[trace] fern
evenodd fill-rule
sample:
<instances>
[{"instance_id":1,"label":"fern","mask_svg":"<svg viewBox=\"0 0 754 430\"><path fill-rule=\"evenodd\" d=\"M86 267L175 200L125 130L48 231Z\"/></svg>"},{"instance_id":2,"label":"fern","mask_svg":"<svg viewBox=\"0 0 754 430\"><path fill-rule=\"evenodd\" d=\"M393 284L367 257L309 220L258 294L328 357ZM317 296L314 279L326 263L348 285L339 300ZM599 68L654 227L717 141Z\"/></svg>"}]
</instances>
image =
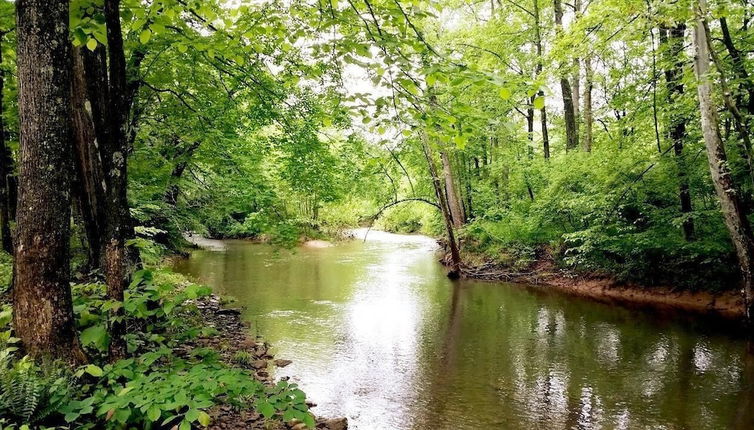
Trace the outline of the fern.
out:
<instances>
[{"instance_id":1,"label":"fern","mask_svg":"<svg viewBox=\"0 0 754 430\"><path fill-rule=\"evenodd\" d=\"M43 421L59 409L69 396L70 388L70 381L58 371L53 370L51 366L37 366L29 357L25 357L13 363L9 354L0 354L0 415L17 424L35 424Z\"/></svg>"}]
</instances>

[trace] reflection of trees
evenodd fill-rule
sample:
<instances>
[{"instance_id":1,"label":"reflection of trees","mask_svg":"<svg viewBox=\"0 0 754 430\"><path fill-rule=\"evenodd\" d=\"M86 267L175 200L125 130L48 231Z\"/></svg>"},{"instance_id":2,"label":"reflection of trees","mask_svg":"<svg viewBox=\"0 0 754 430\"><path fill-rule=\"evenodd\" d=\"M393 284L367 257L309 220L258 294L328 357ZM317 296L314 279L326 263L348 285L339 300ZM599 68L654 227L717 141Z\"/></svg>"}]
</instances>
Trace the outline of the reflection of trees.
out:
<instances>
[{"instance_id":1,"label":"reflection of trees","mask_svg":"<svg viewBox=\"0 0 754 430\"><path fill-rule=\"evenodd\" d=\"M754 421L754 353L741 354L746 344L713 332L703 333L623 308L528 291L519 287L465 282L454 284L435 276L437 267L423 264L409 272L426 283L413 292L420 315L416 327L405 327L402 335L415 337L420 353L415 353L422 378L409 374L401 383L421 385L400 388L404 391L416 391L417 402L404 406L415 418L415 428L585 428L626 426L632 428L664 426L675 428L751 428ZM378 271L386 266L389 252L352 255L352 249L328 250L329 254L267 256L259 247L222 253L200 253L192 262L191 273L201 274L207 282L236 297L256 313L282 308L332 319L332 310L325 306L312 310L310 300L292 300L292 296L308 299L333 298L345 302L353 299L360 279L390 285L400 281ZM312 328L287 321L269 326L266 336L292 343L317 341L324 351L349 342L330 330L312 332ZM408 352L389 349L397 366ZM353 257L351 264L336 264L339 257ZM387 293L374 286L378 298Z\"/></svg>"},{"instance_id":2,"label":"reflection of trees","mask_svg":"<svg viewBox=\"0 0 754 430\"><path fill-rule=\"evenodd\" d=\"M427 363L428 404L420 423L445 422L455 414L466 414L466 428L501 425L500 418L507 427L563 428L628 427L715 428L726 427L737 411L747 414L739 420L752 429L752 385L745 395L737 396L742 381L754 382L754 359L747 355L746 367L732 356L743 344L726 336L691 331L676 322L658 322L648 315L629 310L556 296L528 294L517 287L466 284L454 289L445 309L447 322L438 334L436 351L441 352L436 364Z\"/></svg>"}]
</instances>

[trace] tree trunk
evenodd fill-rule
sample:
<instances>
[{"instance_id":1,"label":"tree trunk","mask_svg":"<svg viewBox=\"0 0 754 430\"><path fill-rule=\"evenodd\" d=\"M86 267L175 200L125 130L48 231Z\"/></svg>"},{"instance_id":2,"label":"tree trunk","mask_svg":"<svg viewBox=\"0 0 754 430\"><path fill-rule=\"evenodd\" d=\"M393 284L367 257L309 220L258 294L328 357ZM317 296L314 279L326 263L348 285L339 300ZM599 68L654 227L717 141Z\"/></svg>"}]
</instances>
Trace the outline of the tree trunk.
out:
<instances>
[{"instance_id":1,"label":"tree trunk","mask_svg":"<svg viewBox=\"0 0 754 430\"><path fill-rule=\"evenodd\" d=\"M574 68L572 81L573 95L574 112L576 127L576 135L580 136L581 113L580 109L581 105L581 75L580 69L581 67L580 60L578 57L573 59L573 66ZM576 20L580 19L582 10L582 5L581 0L574 0L573 4Z\"/></svg>"},{"instance_id":2,"label":"tree trunk","mask_svg":"<svg viewBox=\"0 0 754 430\"><path fill-rule=\"evenodd\" d=\"M435 161L428 144L426 141L426 136L423 136L424 141L422 143L424 152L427 162L432 181L445 224L448 238L448 243L451 253L451 271L447 274L450 279L458 279L461 275L461 258L459 249L456 241L453 223L443 187L440 179Z\"/></svg>"},{"instance_id":3,"label":"tree trunk","mask_svg":"<svg viewBox=\"0 0 754 430\"><path fill-rule=\"evenodd\" d=\"M200 145L200 141L196 140L179 155L179 160L174 167L171 173L170 182L165 193L164 198L164 202L174 207L177 203L177 200L180 190L178 183L183 175L184 172L188 165L190 159L193 155ZM180 144L180 140L176 137L176 144Z\"/></svg>"},{"instance_id":4,"label":"tree trunk","mask_svg":"<svg viewBox=\"0 0 754 430\"><path fill-rule=\"evenodd\" d=\"M720 202L722 212L737 255L742 278L742 295L744 300L746 320L751 322L752 310L752 266L754 255L754 238L741 199L740 194L730 172L724 147L721 139L716 107L713 100L711 83L708 76L710 69L709 57L710 53L705 31L704 20L705 0L698 0L695 6L696 20L694 31L695 61L695 71L698 81L698 91L702 128L713 183Z\"/></svg>"},{"instance_id":5,"label":"tree trunk","mask_svg":"<svg viewBox=\"0 0 754 430\"><path fill-rule=\"evenodd\" d=\"M13 254L13 241L10 228L11 211L9 179L12 174L12 159L9 148L6 145L3 113L4 111L3 98L4 84L4 71L2 68L2 38L4 35L0 34L0 236L2 249L9 254Z\"/></svg>"},{"instance_id":6,"label":"tree trunk","mask_svg":"<svg viewBox=\"0 0 754 430\"><path fill-rule=\"evenodd\" d=\"M74 181L74 197L78 203L87 240L88 248L88 268L94 268L99 267L102 256L103 240L102 234L107 224L103 208L105 197L105 190L102 185L104 181L104 175L97 146L97 139L92 109L95 104L90 100L87 85L85 66L85 55L94 55L79 48L73 48L73 65L72 94L71 98L76 174Z\"/></svg>"},{"instance_id":7,"label":"tree trunk","mask_svg":"<svg viewBox=\"0 0 754 430\"><path fill-rule=\"evenodd\" d=\"M687 136L686 127L687 119L678 110L673 108L684 95L684 86L682 80L684 63L682 57L684 49L684 36L686 28L685 23L681 23L669 29L664 27L660 27L660 42L664 49L662 50L666 67L664 71L667 89L667 102L670 109L667 127L668 131L668 136L673 146L676 163L679 186L679 195L681 214L686 217L683 222L683 229L684 237L688 242L694 238L694 222L689 216L692 211L692 205L688 177L688 168L683 154L684 142Z\"/></svg>"},{"instance_id":8,"label":"tree trunk","mask_svg":"<svg viewBox=\"0 0 754 430\"><path fill-rule=\"evenodd\" d=\"M446 151L440 152L443 169L443 173L445 185L445 192L448 206L451 215L453 226L456 228L461 228L465 221L461 205L458 191L455 183L452 166Z\"/></svg>"},{"instance_id":9,"label":"tree trunk","mask_svg":"<svg viewBox=\"0 0 754 430\"><path fill-rule=\"evenodd\" d=\"M587 56L584 60L585 80L584 94L583 98L584 134L583 148L585 152L591 152L593 144L593 122L592 101L593 79L593 73L591 61L591 57Z\"/></svg>"},{"instance_id":10,"label":"tree trunk","mask_svg":"<svg viewBox=\"0 0 754 430\"><path fill-rule=\"evenodd\" d=\"M536 74L539 75L543 72L543 45L541 33L539 3L538 5L539 0L533 0L534 27L535 31L535 41L537 52L537 57ZM546 107L543 107L540 112L540 118L543 141L543 153L546 160L550 158L550 153L549 136L547 124L547 114ZM544 97L544 91L540 89L538 92L537 96ZM535 98L533 95L530 102L533 104Z\"/></svg>"},{"instance_id":11,"label":"tree trunk","mask_svg":"<svg viewBox=\"0 0 754 430\"><path fill-rule=\"evenodd\" d=\"M107 184L106 215L109 220L106 231L103 266L108 289L109 298L121 303L124 298L124 291L128 283L127 275L128 261L125 242L130 223L130 216L127 199L127 160L128 150L126 144L129 104L129 95L126 74L126 66L119 10L120 0L104 0L104 10L107 29L109 78L108 99L108 139L102 159ZM110 359L114 361L125 356L124 326L122 322L122 309L113 312L110 330L111 341L110 346Z\"/></svg>"},{"instance_id":12,"label":"tree trunk","mask_svg":"<svg viewBox=\"0 0 754 430\"><path fill-rule=\"evenodd\" d=\"M733 119L733 123L740 138L739 146L742 158L746 161L753 186L754 184L754 160L751 152L752 147L748 125L748 121L744 118L731 94L727 79L727 74L722 61L712 47L712 40L706 18L702 16L702 22L704 30L704 34L709 48L709 53L719 73L719 78L724 104L731 115Z\"/></svg>"},{"instance_id":13,"label":"tree trunk","mask_svg":"<svg viewBox=\"0 0 754 430\"><path fill-rule=\"evenodd\" d=\"M16 5L17 18L20 144L19 200L16 257L14 262L13 315L15 333L21 340L26 352L34 356L50 356L76 362L84 360L76 335L69 281L69 249L71 201L70 193L72 136L70 119L71 59L69 36L69 2L65 0L17 0Z\"/></svg>"},{"instance_id":14,"label":"tree trunk","mask_svg":"<svg viewBox=\"0 0 754 430\"><path fill-rule=\"evenodd\" d=\"M736 47L730 34L726 18L721 16L720 22L723 38L723 42L731 58L734 70L740 79L742 87L748 96L748 103L743 103L743 92L739 92L737 104L740 106L745 106L749 115L754 115L754 82L750 77L746 69L743 57L741 53ZM752 121L749 118L749 123Z\"/></svg>"},{"instance_id":15,"label":"tree trunk","mask_svg":"<svg viewBox=\"0 0 754 430\"><path fill-rule=\"evenodd\" d=\"M570 83L566 75L561 73L560 81L564 110L564 114L566 134L566 150L573 150L578 148L579 144L578 130L577 129L573 93ZM563 14L561 0L554 0L555 22L556 30L559 34L562 30L562 22Z\"/></svg>"}]
</instances>

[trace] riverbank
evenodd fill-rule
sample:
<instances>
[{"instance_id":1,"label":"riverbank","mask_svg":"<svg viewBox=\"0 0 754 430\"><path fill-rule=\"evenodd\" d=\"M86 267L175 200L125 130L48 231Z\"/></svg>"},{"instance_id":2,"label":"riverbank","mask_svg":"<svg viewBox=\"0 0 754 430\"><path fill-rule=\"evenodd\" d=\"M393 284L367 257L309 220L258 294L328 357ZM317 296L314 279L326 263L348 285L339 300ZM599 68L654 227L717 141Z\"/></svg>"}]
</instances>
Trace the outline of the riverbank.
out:
<instances>
[{"instance_id":1,"label":"riverbank","mask_svg":"<svg viewBox=\"0 0 754 430\"><path fill-rule=\"evenodd\" d=\"M553 257L544 251L535 261L520 269L515 269L498 263L490 262L488 258L478 255L464 255L464 261L472 261L476 263L465 264L462 269L464 277L489 281L499 281L525 284L555 289L568 294L608 303L663 309L675 310L722 317L726 319L739 320L744 316L743 302L740 293L735 290L719 292L681 290L667 286L645 286L628 282L622 282L611 276L576 272L558 267ZM440 262L446 266L450 263L450 255L446 252Z\"/></svg>"},{"instance_id":2,"label":"riverbank","mask_svg":"<svg viewBox=\"0 0 754 430\"><path fill-rule=\"evenodd\" d=\"M285 359L277 359L272 353L269 344L259 337L253 339L249 334L249 324L241 318L242 310L227 306L223 299L213 294L196 302L202 321L202 326L213 328L217 331L216 335L199 339L181 346L182 353L188 354L196 348L208 347L219 352L224 363L247 370L260 382L271 389L276 383L272 374L275 368L281 368L290 365L293 361ZM287 423L273 422L264 418L259 412L247 409L237 409L227 405L212 408L210 412L212 419L211 430L240 430L245 429L258 430L302 430L307 428L304 424L295 420ZM225 241L206 238L196 235L185 235L184 238L195 247L212 251L226 251ZM315 416L317 430L346 430L348 426L347 418L323 418ZM301 246L325 248L333 245L328 242L317 240L303 242ZM172 258L186 258L179 255L166 259L165 264L169 265ZM311 408L317 407L314 403L307 401L307 405ZM287 376L280 380L287 381Z\"/></svg>"},{"instance_id":3,"label":"riverbank","mask_svg":"<svg viewBox=\"0 0 754 430\"><path fill-rule=\"evenodd\" d=\"M260 338L251 338L248 334L248 324L242 320L240 310L224 306L222 299L214 294L197 301L196 305L200 313L203 326L217 329L217 335L201 338L183 345L175 352L187 355L197 348L210 348L219 352L222 361L229 365L244 368L253 374L256 379L268 387L276 385L271 373L276 368L284 367L291 364L291 360L276 359L270 351L270 345ZM243 429L276 430L288 429L295 430L302 430L306 428L302 423L295 421L284 423L278 423L267 420L258 412L246 409L239 410L228 405L214 407L209 411L212 421L209 430L239 430ZM317 418L316 429L343 430L349 428L345 418L335 419ZM316 407L315 403L307 402L308 407Z\"/></svg>"}]
</instances>

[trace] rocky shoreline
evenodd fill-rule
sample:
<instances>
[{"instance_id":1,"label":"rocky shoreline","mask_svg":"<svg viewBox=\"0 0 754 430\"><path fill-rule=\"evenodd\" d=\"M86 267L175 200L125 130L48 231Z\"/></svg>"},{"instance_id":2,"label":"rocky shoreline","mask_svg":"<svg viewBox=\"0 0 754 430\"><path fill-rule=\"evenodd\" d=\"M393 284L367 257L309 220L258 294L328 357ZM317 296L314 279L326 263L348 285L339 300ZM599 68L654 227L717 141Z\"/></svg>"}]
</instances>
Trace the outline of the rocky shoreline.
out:
<instances>
[{"instance_id":1,"label":"rocky shoreline","mask_svg":"<svg viewBox=\"0 0 754 430\"><path fill-rule=\"evenodd\" d=\"M277 359L270 353L270 346L260 338L252 339L248 334L248 324L242 320L240 310L223 306L222 300L217 295L211 295L196 302L203 326L215 328L219 334L210 337L200 338L193 342L182 345L179 352L186 353L197 347L209 347L218 351L223 361L234 366L242 367L250 371L258 381L271 386L275 383L270 371L275 367L284 367L290 364L291 360ZM227 405L213 408L209 412L212 419L209 430L234 430L249 429L272 430L302 430L306 428L302 422L281 423L271 422L252 410L238 410ZM327 419L316 417L316 429L325 430L345 430L349 427L346 418ZM307 404L312 408L317 405L309 402Z\"/></svg>"}]
</instances>

